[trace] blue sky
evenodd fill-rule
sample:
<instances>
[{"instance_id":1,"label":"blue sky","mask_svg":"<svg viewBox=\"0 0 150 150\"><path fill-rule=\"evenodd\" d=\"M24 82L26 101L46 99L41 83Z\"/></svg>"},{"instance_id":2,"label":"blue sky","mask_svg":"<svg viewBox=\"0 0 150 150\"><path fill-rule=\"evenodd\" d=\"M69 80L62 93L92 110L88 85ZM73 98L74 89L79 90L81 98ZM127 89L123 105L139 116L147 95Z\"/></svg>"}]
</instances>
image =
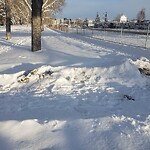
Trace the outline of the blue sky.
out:
<instances>
[{"instance_id":1,"label":"blue sky","mask_svg":"<svg viewBox=\"0 0 150 150\"><path fill-rule=\"evenodd\" d=\"M108 14L108 19L114 19L117 15L122 13L128 16L129 19L135 19L137 15L138 12L143 8L145 8L146 14L146 19L150 19L150 0L66 0L66 6L64 6L62 13L58 14L57 16L61 18L65 18L63 17L70 18L74 18L72 19L80 18L85 19L86 17L89 19L95 19L97 11L98 13L99 11L100 16L103 17L106 11Z\"/></svg>"}]
</instances>

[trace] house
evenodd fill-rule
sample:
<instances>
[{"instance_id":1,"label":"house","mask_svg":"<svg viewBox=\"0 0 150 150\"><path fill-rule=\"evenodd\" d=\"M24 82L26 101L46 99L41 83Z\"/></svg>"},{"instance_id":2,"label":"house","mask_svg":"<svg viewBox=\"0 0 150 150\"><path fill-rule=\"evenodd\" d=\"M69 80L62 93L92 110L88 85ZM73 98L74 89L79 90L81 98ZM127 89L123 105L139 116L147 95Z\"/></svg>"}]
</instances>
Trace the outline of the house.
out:
<instances>
[{"instance_id":1,"label":"house","mask_svg":"<svg viewBox=\"0 0 150 150\"><path fill-rule=\"evenodd\" d=\"M94 21L92 20L88 20L88 26L90 27L94 27Z\"/></svg>"},{"instance_id":2,"label":"house","mask_svg":"<svg viewBox=\"0 0 150 150\"><path fill-rule=\"evenodd\" d=\"M120 17L120 23L126 23L128 20L127 16L123 15Z\"/></svg>"}]
</instances>

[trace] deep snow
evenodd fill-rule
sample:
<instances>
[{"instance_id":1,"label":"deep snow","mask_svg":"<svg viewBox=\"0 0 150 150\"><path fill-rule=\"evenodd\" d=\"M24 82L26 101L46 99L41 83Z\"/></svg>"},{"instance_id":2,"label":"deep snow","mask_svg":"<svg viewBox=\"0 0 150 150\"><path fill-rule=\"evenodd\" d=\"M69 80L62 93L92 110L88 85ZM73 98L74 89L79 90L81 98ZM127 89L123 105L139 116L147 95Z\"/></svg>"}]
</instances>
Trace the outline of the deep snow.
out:
<instances>
[{"instance_id":1,"label":"deep snow","mask_svg":"<svg viewBox=\"0 0 150 150\"><path fill-rule=\"evenodd\" d=\"M46 28L42 35L42 50L33 53L30 46L31 40L31 31L29 26L13 26L13 38L9 41L5 41L5 29L0 26L0 58L1 62L0 69L0 149L3 150L55 150L149 150L150 146L150 77L140 73L139 68L150 68L150 49L146 49L135 46L131 46L119 44L71 33L64 33Z\"/></svg>"}]
</instances>

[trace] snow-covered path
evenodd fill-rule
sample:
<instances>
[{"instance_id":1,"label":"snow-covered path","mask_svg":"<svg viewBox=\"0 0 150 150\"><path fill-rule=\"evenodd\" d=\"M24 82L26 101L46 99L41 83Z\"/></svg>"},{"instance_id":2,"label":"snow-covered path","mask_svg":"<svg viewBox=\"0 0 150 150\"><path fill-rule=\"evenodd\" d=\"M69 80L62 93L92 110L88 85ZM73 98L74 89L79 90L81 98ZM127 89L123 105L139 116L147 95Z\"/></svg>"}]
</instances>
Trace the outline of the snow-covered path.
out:
<instances>
[{"instance_id":1,"label":"snow-covered path","mask_svg":"<svg viewBox=\"0 0 150 150\"><path fill-rule=\"evenodd\" d=\"M1 61L0 70L0 149L5 150L18 150L16 149L26 150L30 149L37 150L112 150L131 150L148 150L150 146L150 78L140 74L138 67L150 67L150 50L131 46L117 44L99 40L70 33L63 33L46 28L42 37L42 50L34 53L30 52L30 28L25 26L14 26L13 40L5 41L5 35L4 28L0 28L0 57Z\"/></svg>"}]
</instances>

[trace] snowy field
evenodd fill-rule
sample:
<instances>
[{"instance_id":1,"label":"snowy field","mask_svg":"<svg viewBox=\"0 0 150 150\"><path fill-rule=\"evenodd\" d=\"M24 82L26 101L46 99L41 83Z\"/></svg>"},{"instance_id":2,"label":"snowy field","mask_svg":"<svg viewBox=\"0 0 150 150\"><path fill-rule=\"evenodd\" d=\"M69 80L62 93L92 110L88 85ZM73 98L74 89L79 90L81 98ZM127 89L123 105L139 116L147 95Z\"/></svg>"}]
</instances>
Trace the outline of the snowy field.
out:
<instances>
[{"instance_id":1,"label":"snowy field","mask_svg":"<svg viewBox=\"0 0 150 150\"><path fill-rule=\"evenodd\" d=\"M93 30L85 29L79 29L71 28L70 27L69 32L76 33L82 35L91 37L103 40L122 44L135 46L135 45L139 47L148 48L150 48L150 32L149 30L148 35L146 34L147 35L142 34L144 35L137 34L139 32L143 32L142 31L146 33L148 31L145 31L141 30L143 31L137 30L137 31L135 29L135 32L137 32L137 33L127 33L123 31L125 30L118 29L118 32L109 31L105 31L105 29L96 30L92 29ZM133 32L134 30L130 30ZM126 29L125 29L126 31L128 30Z\"/></svg>"},{"instance_id":2,"label":"snowy field","mask_svg":"<svg viewBox=\"0 0 150 150\"><path fill-rule=\"evenodd\" d=\"M12 26L12 33L13 38L9 41L5 41L5 29L0 27L0 110L0 150L150 150L150 77L140 73L139 68L150 68L150 49L139 48L136 44L133 46L119 44L84 36L70 32L64 33L46 28L42 35L42 50L37 52L31 52L31 32L30 27L24 26ZM134 40L132 37L130 40Z\"/></svg>"}]
</instances>

